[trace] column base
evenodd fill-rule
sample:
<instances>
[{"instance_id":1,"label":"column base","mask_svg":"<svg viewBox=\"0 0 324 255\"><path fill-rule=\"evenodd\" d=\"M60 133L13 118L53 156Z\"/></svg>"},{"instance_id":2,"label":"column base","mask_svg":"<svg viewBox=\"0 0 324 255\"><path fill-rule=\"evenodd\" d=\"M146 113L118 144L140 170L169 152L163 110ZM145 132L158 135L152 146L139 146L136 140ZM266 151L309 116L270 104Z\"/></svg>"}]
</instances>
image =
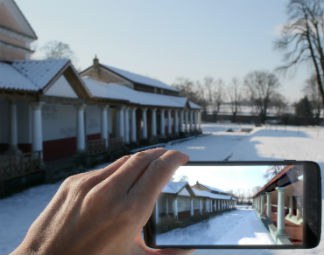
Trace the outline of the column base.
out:
<instances>
[{"instance_id":1,"label":"column base","mask_svg":"<svg viewBox=\"0 0 324 255\"><path fill-rule=\"evenodd\" d=\"M17 146L10 146L9 149L4 153L7 155L22 155L22 150L21 152Z\"/></svg>"}]
</instances>

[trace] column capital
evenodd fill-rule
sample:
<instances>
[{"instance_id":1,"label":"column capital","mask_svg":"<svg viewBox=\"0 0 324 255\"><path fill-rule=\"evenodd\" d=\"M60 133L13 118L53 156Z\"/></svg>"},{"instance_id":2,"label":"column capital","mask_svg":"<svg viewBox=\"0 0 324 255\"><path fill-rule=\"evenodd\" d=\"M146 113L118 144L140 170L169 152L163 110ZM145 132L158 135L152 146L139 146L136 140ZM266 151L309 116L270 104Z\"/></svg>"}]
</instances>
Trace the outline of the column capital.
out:
<instances>
[{"instance_id":1,"label":"column capital","mask_svg":"<svg viewBox=\"0 0 324 255\"><path fill-rule=\"evenodd\" d=\"M80 105L76 105L76 108L79 110L85 110L86 106L86 104L78 104Z\"/></svg>"},{"instance_id":2,"label":"column capital","mask_svg":"<svg viewBox=\"0 0 324 255\"><path fill-rule=\"evenodd\" d=\"M285 191L285 187L276 187L276 190L279 192L284 192Z\"/></svg>"},{"instance_id":3,"label":"column capital","mask_svg":"<svg viewBox=\"0 0 324 255\"><path fill-rule=\"evenodd\" d=\"M140 109L143 111L146 112L148 109L149 108L145 107Z\"/></svg>"},{"instance_id":4,"label":"column capital","mask_svg":"<svg viewBox=\"0 0 324 255\"><path fill-rule=\"evenodd\" d=\"M103 110L106 110L111 106L107 105L102 105L99 107Z\"/></svg>"},{"instance_id":5,"label":"column capital","mask_svg":"<svg viewBox=\"0 0 324 255\"><path fill-rule=\"evenodd\" d=\"M31 102L30 105L35 109L41 109L42 107L45 103L41 101L36 101L38 102Z\"/></svg>"}]
</instances>

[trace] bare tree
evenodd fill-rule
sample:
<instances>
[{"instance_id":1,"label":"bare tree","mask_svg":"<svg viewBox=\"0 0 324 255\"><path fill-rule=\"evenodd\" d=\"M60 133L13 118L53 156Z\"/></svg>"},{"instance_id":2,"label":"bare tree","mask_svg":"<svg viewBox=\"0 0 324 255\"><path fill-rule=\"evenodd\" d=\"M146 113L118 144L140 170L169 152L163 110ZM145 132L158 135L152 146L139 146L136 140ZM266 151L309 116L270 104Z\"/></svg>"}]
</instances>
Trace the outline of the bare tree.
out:
<instances>
[{"instance_id":1,"label":"bare tree","mask_svg":"<svg viewBox=\"0 0 324 255\"><path fill-rule=\"evenodd\" d=\"M196 85L195 82L187 78L181 77L182 78L177 78L175 83L172 84L175 88L179 90L180 94L181 95L188 98L192 101L204 107L205 109L206 105L206 102L204 101L202 93Z\"/></svg>"},{"instance_id":2,"label":"bare tree","mask_svg":"<svg viewBox=\"0 0 324 255\"><path fill-rule=\"evenodd\" d=\"M323 49L324 43L324 0L290 0L287 6L288 22L283 28L282 31L281 38L275 42L275 48L285 52L284 57L285 64L278 69L286 70L303 62L311 63L314 68L318 90L321 96L323 107L324 105L324 53Z\"/></svg>"},{"instance_id":3,"label":"bare tree","mask_svg":"<svg viewBox=\"0 0 324 255\"><path fill-rule=\"evenodd\" d=\"M198 81L196 82L199 96L205 104L205 108L207 108L207 106L211 106L212 105L213 97L213 93L215 82L214 78L209 76L206 76L203 80L202 82Z\"/></svg>"},{"instance_id":4,"label":"bare tree","mask_svg":"<svg viewBox=\"0 0 324 255\"><path fill-rule=\"evenodd\" d=\"M275 165L271 167L265 172L264 177L264 178L268 179L268 180L272 178L278 174L283 170L285 166L277 165Z\"/></svg>"},{"instance_id":5,"label":"bare tree","mask_svg":"<svg viewBox=\"0 0 324 255\"><path fill-rule=\"evenodd\" d=\"M312 106L313 110L314 108L314 113L315 119L316 119L318 123L320 118L322 107L321 96L319 92L318 93L318 88L316 80L316 75L312 75L309 79L306 80L304 89L303 90L303 91L308 98L310 99Z\"/></svg>"},{"instance_id":6,"label":"bare tree","mask_svg":"<svg viewBox=\"0 0 324 255\"><path fill-rule=\"evenodd\" d=\"M281 116L284 113L288 106L286 98L281 94L277 92L274 92L271 99L270 104L270 106L274 108L277 116Z\"/></svg>"},{"instance_id":7,"label":"bare tree","mask_svg":"<svg viewBox=\"0 0 324 255\"><path fill-rule=\"evenodd\" d=\"M217 79L219 80L216 80L214 88L212 94L212 105L214 106L215 112L218 114L220 112L220 108L224 101L225 95L224 87L225 85L224 81L221 79Z\"/></svg>"},{"instance_id":8,"label":"bare tree","mask_svg":"<svg viewBox=\"0 0 324 255\"><path fill-rule=\"evenodd\" d=\"M254 71L247 74L244 80L244 84L247 90L248 95L251 101L258 111L261 123L265 122L267 115L268 108L271 101L273 95L280 86L279 80L273 73L265 71Z\"/></svg>"},{"instance_id":9,"label":"bare tree","mask_svg":"<svg viewBox=\"0 0 324 255\"><path fill-rule=\"evenodd\" d=\"M60 41L50 41L46 43L39 49L39 52L41 56L41 58L48 59L70 59L72 63L73 63L75 67L77 63L77 59L74 53L68 44L65 43Z\"/></svg>"},{"instance_id":10,"label":"bare tree","mask_svg":"<svg viewBox=\"0 0 324 255\"><path fill-rule=\"evenodd\" d=\"M230 105L233 118L233 122L237 121L236 120L236 117L239 110L240 105L242 98L241 88L239 79L235 77L234 77L231 82L230 86L228 88L227 93Z\"/></svg>"}]
</instances>

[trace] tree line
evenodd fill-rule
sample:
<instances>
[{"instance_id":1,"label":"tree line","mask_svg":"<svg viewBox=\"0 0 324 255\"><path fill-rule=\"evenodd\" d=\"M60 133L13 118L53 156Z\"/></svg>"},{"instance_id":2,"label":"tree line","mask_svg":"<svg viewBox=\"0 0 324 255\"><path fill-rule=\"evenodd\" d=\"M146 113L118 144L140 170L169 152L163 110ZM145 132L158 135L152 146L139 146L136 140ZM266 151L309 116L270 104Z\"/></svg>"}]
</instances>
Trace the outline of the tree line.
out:
<instances>
[{"instance_id":1,"label":"tree line","mask_svg":"<svg viewBox=\"0 0 324 255\"><path fill-rule=\"evenodd\" d=\"M234 119L240 111L240 107L244 105L248 105L254 108L260 118L261 122L264 122L267 116L270 107L274 107L279 115L287 106L287 101L283 95L278 91L281 85L278 78L274 73L267 71L260 71L256 70L249 73L242 79L235 77L233 77L229 84L226 84L223 79L215 79L210 76L205 77L202 81L197 81L195 82L187 78L177 78L179 79L172 85L179 90L181 95L185 96L194 102L202 106L206 111L208 107L214 110L212 111L217 114L219 113L223 104L227 104L229 106Z\"/></svg>"},{"instance_id":2,"label":"tree line","mask_svg":"<svg viewBox=\"0 0 324 255\"><path fill-rule=\"evenodd\" d=\"M324 102L324 0L289 0L286 9L288 19L286 24L282 28L280 37L274 43L274 49L283 53L283 64L276 68L274 72L256 70L249 73L241 80L237 78L233 77L232 81L227 84L221 79L215 79L212 77L206 77L201 81L193 81L187 78L180 78L173 84L182 94L203 107L206 110L208 106L212 106L216 114L219 112L221 105L225 103L230 104L232 114L234 120L241 105L248 104L255 108L261 122L265 121L267 116L269 107L275 108L278 116L286 110L288 103L284 96L279 92L280 84L276 73L281 72L284 74L288 71L303 64L310 66L311 70L303 90L304 97L294 103L295 113L296 117L309 118L315 118L319 124Z\"/></svg>"}]
</instances>

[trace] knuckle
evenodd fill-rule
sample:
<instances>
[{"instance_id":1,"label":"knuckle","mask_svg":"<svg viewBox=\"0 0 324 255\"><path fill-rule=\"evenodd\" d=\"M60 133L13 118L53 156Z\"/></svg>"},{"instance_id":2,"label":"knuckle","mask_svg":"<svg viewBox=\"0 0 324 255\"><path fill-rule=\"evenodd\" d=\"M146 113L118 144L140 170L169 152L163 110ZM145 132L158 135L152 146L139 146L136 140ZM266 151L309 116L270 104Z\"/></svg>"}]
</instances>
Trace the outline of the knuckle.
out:
<instances>
[{"instance_id":1,"label":"knuckle","mask_svg":"<svg viewBox=\"0 0 324 255\"><path fill-rule=\"evenodd\" d=\"M164 160L160 158L159 158L155 160L150 164L150 167L153 169L160 170L167 169L168 167L168 163Z\"/></svg>"},{"instance_id":2,"label":"knuckle","mask_svg":"<svg viewBox=\"0 0 324 255\"><path fill-rule=\"evenodd\" d=\"M146 158L147 157L147 153L143 151L139 152L133 155L132 158L136 160L142 160Z\"/></svg>"},{"instance_id":3,"label":"knuckle","mask_svg":"<svg viewBox=\"0 0 324 255\"><path fill-rule=\"evenodd\" d=\"M68 177L63 181L62 186L62 187L67 188L69 188L73 186L73 184L78 177L76 176L78 175L73 175Z\"/></svg>"},{"instance_id":4,"label":"knuckle","mask_svg":"<svg viewBox=\"0 0 324 255\"><path fill-rule=\"evenodd\" d=\"M65 189L71 189L81 191L86 190L90 187L93 182L93 178L87 176L83 174L78 174L69 177L65 179L62 185Z\"/></svg>"}]
</instances>

